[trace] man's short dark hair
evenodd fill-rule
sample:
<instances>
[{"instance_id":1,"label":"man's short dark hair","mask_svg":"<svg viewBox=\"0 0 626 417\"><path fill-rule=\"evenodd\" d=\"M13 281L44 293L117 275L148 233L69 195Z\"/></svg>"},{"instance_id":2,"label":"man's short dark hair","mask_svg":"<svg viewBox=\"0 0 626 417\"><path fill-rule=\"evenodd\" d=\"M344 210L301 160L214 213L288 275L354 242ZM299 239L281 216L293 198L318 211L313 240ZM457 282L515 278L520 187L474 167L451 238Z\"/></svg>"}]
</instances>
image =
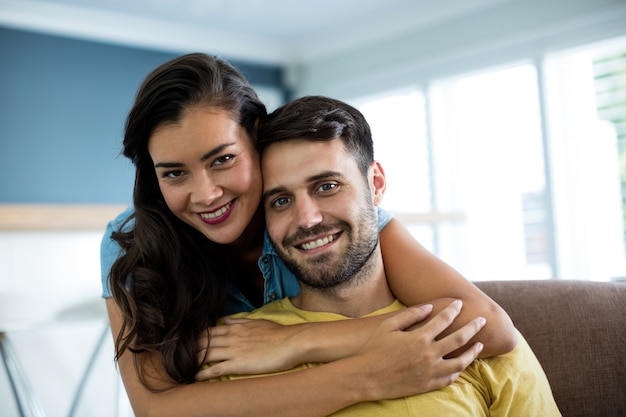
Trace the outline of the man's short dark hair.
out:
<instances>
[{"instance_id":1,"label":"man's short dark hair","mask_svg":"<svg viewBox=\"0 0 626 417\"><path fill-rule=\"evenodd\" d=\"M306 96L294 100L280 107L271 113L262 125L258 134L258 144L260 152L274 143L297 139L303 139L315 141L325 141L340 138L347 150L355 156L360 170L365 175L374 159L373 142L370 127L362 113L355 108L339 100L321 96Z\"/></svg>"}]
</instances>

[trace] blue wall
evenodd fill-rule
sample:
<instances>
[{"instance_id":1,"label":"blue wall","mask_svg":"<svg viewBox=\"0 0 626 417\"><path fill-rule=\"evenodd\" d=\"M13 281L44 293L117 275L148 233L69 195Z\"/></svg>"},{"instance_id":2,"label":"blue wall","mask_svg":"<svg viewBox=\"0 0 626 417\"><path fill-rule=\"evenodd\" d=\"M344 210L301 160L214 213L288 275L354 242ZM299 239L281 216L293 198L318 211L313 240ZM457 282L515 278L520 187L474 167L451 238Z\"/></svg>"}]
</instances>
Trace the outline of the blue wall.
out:
<instances>
[{"instance_id":1,"label":"blue wall","mask_svg":"<svg viewBox=\"0 0 626 417\"><path fill-rule=\"evenodd\" d=\"M124 47L0 28L0 165L4 174L0 182L0 203L127 203L131 201L133 178L132 165L120 154L125 118L131 106L136 90L145 76L158 65L178 54ZM281 68L232 61L253 84L281 88Z\"/></svg>"}]
</instances>

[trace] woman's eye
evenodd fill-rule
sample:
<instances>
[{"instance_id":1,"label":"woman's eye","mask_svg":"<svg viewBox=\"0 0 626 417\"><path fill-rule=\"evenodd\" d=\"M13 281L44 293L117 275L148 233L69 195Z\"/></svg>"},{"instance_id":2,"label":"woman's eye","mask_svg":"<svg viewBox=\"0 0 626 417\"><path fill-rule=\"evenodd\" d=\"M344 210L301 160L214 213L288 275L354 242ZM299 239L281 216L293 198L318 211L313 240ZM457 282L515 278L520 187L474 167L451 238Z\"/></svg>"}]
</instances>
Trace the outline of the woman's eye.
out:
<instances>
[{"instance_id":1,"label":"woman's eye","mask_svg":"<svg viewBox=\"0 0 626 417\"><path fill-rule=\"evenodd\" d=\"M283 206L289 203L289 199L286 197L279 197L272 202L271 206L275 208L278 208Z\"/></svg>"},{"instance_id":2,"label":"woman's eye","mask_svg":"<svg viewBox=\"0 0 626 417\"><path fill-rule=\"evenodd\" d=\"M175 179L179 178L183 175L183 171L179 170L174 170L176 171L170 171L163 173L162 177L170 179Z\"/></svg>"},{"instance_id":3,"label":"woman's eye","mask_svg":"<svg viewBox=\"0 0 626 417\"><path fill-rule=\"evenodd\" d=\"M234 156L235 155L229 154L228 155L224 155L219 157L214 160L213 165L216 166L220 166L225 164L233 160Z\"/></svg>"}]
</instances>

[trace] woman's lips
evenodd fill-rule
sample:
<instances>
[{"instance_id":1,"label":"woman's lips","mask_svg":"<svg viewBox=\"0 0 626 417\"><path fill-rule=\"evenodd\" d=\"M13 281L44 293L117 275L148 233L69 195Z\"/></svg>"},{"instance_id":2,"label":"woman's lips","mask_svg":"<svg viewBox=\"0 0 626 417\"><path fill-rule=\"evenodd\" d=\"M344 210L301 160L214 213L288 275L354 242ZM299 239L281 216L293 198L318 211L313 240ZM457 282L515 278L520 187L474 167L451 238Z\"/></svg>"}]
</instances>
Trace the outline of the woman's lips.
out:
<instances>
[{"instance_id":1,"label":"woman's lips","mask_svg":"<svg viewBox=\"0 0 626 417\"><path fill-rule=\"evenodd\" d=\"M211 212L207 212L199 213L199 217L204 223L212 225L218 224L228 219L232 212L234 205L232 201L218 209Z\"/></svg>"}]
</instances>

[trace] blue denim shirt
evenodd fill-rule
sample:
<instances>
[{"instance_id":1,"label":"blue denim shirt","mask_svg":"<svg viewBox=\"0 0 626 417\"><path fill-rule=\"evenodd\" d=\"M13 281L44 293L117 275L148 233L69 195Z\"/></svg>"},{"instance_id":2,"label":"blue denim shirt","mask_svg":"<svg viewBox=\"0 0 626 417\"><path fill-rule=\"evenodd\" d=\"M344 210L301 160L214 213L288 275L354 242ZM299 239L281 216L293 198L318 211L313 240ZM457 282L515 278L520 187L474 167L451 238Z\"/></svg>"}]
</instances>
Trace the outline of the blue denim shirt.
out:
<instances>
[{"instance_id":1,"label":"blue denim shirt","mask_svg":"<svg viewBox=\"0 0 626 417\"><path fill-rule=\"evenodd\" d=\"M300 293L300 287L294 275L286 266L277 253L269 238L268 231L264 231L264 245L262 254L257 263L265 280L264 291L264 304L287 297L292 297ZM135 208L129 207L108 224L101 243L101 266L102 298L112 297L108 283L108 274L115 260L120 256L121 248L111 238L112 231L119 229L122 224L132 213ZM223 314L228 315L245 311L251 311L255 309L253 305L235 285L231 284L229 288ZM383 229L393 216L388 212L379 207L378 214L379 231ZM131 221L125 227L131 229L133 225Z\"/></svg>"}]
</instances>

